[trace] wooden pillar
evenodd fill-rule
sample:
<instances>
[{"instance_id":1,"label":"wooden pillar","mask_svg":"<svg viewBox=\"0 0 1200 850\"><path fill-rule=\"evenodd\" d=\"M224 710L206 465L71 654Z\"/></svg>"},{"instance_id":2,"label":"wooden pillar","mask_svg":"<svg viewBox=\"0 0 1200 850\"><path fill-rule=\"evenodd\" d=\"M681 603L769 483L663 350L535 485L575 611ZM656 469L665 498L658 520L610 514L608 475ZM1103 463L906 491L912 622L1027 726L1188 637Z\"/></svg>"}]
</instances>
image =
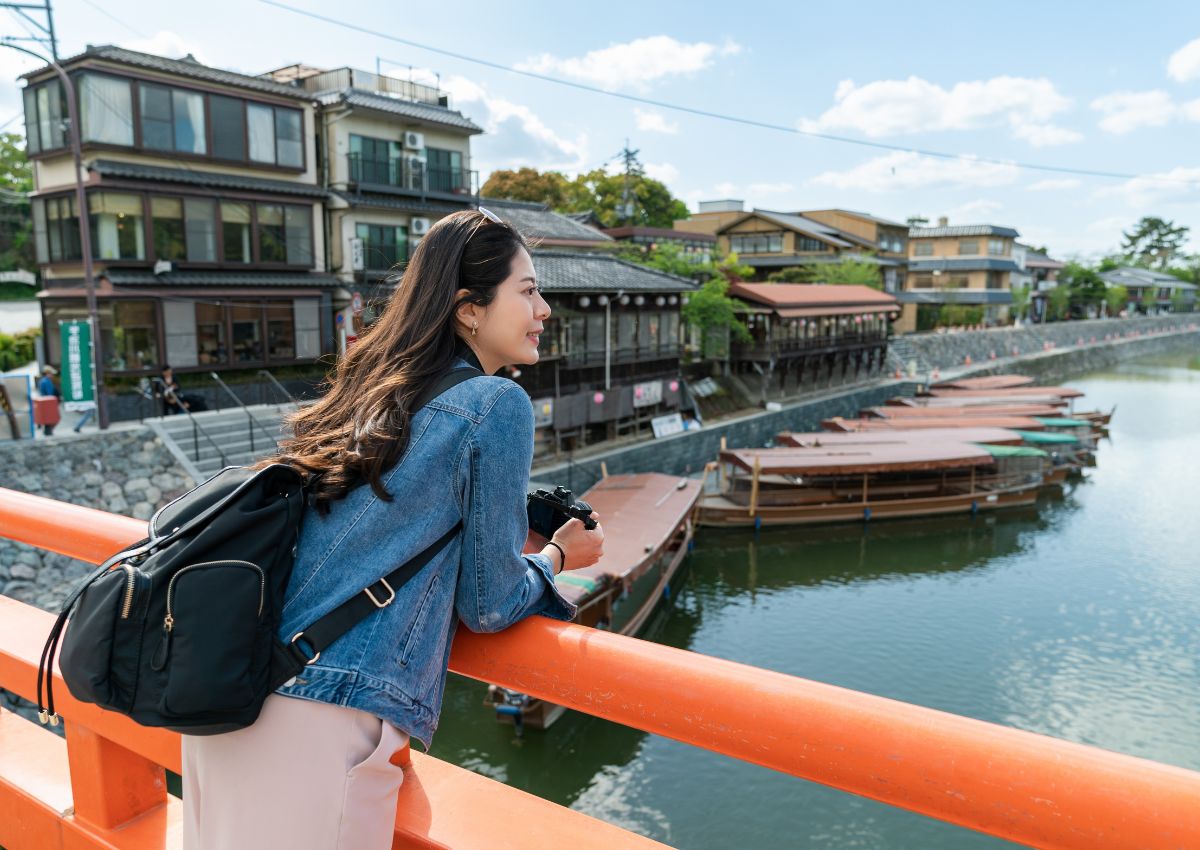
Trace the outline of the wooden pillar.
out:
<instances>
[{"instance_id":1,"label":"wooden pillar","mask_svg":"<svg viewBox=\"0 0 1200 850\"><path fill-rule=\"evenodd\" d=\"M83 726L68 720L65 726L70 777L76 818L94 827L107 830L116 829L168 802L164 768Z\"/></svg>"},{"instance_id":2,"label":"wooden pillar","mask_svg":"<svg viewBox=\"0 0 1200 850\"><path fill-rule=\"evenodd\" d=\"M749 516L754 517L757 512L760 482L761 462L761 458L756 453L753 472L749 511Z\"/></svg>"}]
</instances>

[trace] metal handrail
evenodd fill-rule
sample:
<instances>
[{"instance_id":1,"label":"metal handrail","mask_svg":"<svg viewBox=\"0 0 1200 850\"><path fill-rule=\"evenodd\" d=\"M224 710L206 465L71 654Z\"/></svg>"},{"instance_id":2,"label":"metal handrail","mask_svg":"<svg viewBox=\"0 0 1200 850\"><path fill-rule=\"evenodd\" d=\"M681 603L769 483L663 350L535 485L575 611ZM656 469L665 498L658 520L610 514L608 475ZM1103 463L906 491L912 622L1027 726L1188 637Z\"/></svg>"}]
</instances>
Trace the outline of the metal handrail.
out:
<instances>
[{"instance_id":1,"label":"metal handrail","mask_svg":"<svg viewBox=\"0 0 1200 850\"><path fill-rule=\"evenodd\" d=\"M287 398L289 403L294 405L298 404L297 400L293 397L279 381L266 369L260 369L257 374L266 377L271 384L277 389Z\"/></svg>"},{"instance_id":2,"label":"metal handrail","mask_svg":"<svg viewBox=\"0 0 1200 850\"><path fill-rule=\"evenodd\" d=\"M248 418L248 434L251 452L255 452L254 437L254 427L258 427L273 445L278 449L278 442L275 438L253 415L247 407L219 376L216 372L210 372L211 376L217 383L234 401L246 414Z\"/></svg>"},{"instance_id":3,"label":"metal handrail","mask_svg":"<svg viewBox=\"0 0 1200 850\"><path fill-rule=\"evenodd\" d=\"M175 397L178 407L188 418L192 425L193 435L193 458L198 464L200 460L198 437L202 434L208 443L217 453L224 467L229 465L228 457L212 437L200 425L189 409L182 404L182 400L177 397L174 390L170 389L160 377L155 377L151 379L151 384L157 384L161 389L163 398Z\"/></svg>"}]
</instances>

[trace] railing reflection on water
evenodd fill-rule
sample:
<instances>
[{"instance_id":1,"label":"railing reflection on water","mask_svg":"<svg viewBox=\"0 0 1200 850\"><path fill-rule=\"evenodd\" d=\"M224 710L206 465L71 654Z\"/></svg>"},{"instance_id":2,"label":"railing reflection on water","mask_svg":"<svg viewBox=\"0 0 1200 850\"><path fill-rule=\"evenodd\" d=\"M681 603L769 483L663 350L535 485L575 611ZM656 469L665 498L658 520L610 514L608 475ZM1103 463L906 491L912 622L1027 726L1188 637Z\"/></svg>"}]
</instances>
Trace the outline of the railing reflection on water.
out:
<instances>
[{"instance_id":1,"label":"railing reflection on water","mask_svg":"<svg viewBox=\"0 0 1200 850\"><path fill-rule=\"evenodd\" d=\"M458 632L451 657L451 670L604 718L1010 840L1041 847L1075 848L1200 847L1200 774L1194 772L599 631L533 617L496 636ZM178 768L177 739L162 730L146 730L97 708L64 698L74 812L58 816L93 840L76 846L104 846L94 837L137 821L150 824L167 802L160 766ZM144 533L142 522L0 489L0 528L6 537L94 563ZM0 600L0 686L31 696L36 662L51 616L10 600ZM439 806L438 793L452 795L455 785L417 787L406 782L396 823L402 845L429 846L430 806ZM462 804L494 834L531 827L486 796ZM597 822L588 835L572 835L574 846L597 846L600 832L612 847L612 828ZM14 805L22 790L0 769L0 802ZM621 831L617 846L650 846L645 840ZM418 777L443 769L436 760L420 759ZM166 822L150 828L164 846Z\"/></svg>"}]
</instances>

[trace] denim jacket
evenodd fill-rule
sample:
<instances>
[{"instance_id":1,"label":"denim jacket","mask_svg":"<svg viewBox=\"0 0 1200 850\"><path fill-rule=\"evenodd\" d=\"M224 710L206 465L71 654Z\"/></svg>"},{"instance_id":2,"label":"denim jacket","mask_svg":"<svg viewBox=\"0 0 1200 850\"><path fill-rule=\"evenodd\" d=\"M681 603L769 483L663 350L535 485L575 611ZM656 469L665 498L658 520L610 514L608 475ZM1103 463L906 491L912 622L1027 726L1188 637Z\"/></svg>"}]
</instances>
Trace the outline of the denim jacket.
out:
<instances>
[{"instance_id":1,"label":"denim jacket","mask_svg":"<svg viewBox=\"0 0 1200 850\"><path fill-rule=\"evenodd\" d=\"M461 382L426 405L411 421L411 439L402 459L383 476L391 501L380 500L368 485L359 485L322 515L310 506L304 520L295 565L285 596L280 637L284 642L345 600L381 578L463 520L463 531L397 593L390 605L368 616L330 646L292 682L279 689L280 694L357 708L383 718L428 747L437 726L453 635L459 621L474 632L497 632L534 613L569 621L576 609L556 591L550 559L542 555L520 555L527 535L526 492L533 448L533 414L530 400L518 384L490 375Z\"/></svg>"}]
</instances>

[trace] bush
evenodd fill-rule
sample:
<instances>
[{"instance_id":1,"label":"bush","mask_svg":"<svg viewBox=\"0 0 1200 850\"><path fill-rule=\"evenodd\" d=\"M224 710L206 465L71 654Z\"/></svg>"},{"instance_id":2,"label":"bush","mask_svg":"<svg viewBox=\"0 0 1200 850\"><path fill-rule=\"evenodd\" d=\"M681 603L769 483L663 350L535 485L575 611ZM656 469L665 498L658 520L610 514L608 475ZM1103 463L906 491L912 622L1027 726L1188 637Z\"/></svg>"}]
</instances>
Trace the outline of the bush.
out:
<instances>
[{"instance_id":1,"label":"bush","mask_svg":"<svg viewBox=\"0 0 1200 850\"><path fill-rule=\"evenodd\" d=\"M35 330L28 330L13 334L0 334L0 371L7 371L22 367L35 360L35 340L41 334Z\"/></svg>"}]
</instances>

